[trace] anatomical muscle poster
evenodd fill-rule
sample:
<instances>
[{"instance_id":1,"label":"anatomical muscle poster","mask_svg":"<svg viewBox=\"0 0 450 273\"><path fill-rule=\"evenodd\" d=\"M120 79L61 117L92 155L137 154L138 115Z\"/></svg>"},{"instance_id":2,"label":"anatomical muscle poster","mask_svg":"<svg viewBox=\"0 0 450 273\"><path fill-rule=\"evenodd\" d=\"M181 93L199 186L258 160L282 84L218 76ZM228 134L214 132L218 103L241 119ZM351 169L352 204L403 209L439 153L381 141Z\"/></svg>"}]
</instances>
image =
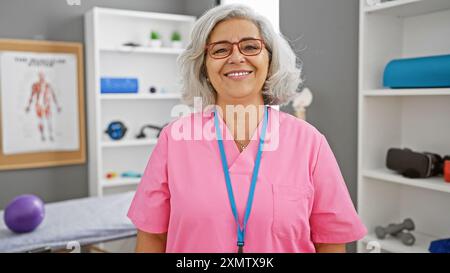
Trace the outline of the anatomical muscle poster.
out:
<instances>
[{"instance_id":1,"label":"anatomical muscle poster","mask_svg":"<svg viewBox=\"0 0 450 273\"><path fill-rule=\"evenodd\" d=\"M78 92L77 65L76 55L63 53L50 53L3 51L0 54L0 76L2 131L3 154L7 155L51 151L75 151L79 149Z\"/></svg>"}]
</instances>

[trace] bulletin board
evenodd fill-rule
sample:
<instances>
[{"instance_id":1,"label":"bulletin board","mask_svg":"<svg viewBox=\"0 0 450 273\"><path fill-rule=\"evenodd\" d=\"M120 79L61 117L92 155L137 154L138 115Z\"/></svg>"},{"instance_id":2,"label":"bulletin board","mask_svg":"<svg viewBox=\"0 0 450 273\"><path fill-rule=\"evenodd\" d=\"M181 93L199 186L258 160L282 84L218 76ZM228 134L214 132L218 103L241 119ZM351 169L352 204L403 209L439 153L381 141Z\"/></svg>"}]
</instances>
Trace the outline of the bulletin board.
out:
<instances>
[{"instance_id":1,"label":"bulletin board","mask_svg":"<svg viewBox=\"0 0 450 273\"><path fill-rule=\"evenodd\" d=\"M35 168L77 164L82 164L86 162L85 135L83 48L81 43L0 39L0 170Z\"/></svg>"}]
</instances>

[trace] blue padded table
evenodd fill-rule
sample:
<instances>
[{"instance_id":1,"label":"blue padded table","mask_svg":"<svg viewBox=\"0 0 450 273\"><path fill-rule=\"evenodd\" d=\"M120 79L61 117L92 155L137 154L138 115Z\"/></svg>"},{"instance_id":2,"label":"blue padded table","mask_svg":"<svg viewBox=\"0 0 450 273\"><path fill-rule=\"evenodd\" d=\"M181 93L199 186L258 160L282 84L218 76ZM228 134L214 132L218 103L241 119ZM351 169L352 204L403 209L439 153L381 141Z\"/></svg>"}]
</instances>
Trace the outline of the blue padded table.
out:
<instances>
[{"instance_id":1,"label":"blue padded table","mask_svg":"<svg viewBox=\"0 0 450 273\"><path fill-rule=\"evenodd\" d=\"M46 248L52 251L66 249L68 242L76 241L82 246L86 246L98 243L132 237L136 235L136 228L126 216L129 207L135 192L129 192L102 197L92 197L45 204L45 218L39 227L31 233L20 234L16 234L10 231L5 225L3 218L3 211L0 212L0 252L31 252L37 249Z\"/></svg>"}]
</instances>

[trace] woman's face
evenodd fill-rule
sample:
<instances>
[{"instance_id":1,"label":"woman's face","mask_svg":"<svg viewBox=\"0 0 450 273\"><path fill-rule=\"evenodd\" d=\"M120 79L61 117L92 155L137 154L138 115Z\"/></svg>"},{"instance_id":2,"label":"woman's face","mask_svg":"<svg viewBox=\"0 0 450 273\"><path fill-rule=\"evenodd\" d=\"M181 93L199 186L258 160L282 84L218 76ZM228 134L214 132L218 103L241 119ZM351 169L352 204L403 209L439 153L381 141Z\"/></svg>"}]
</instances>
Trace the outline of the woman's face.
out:
<instances>
[{"instance_id":1,"label":"woman's face","mask_svg":"<svg viewBox=\"0 0 450 273\"><path fill-rule=\"evenodd\" d=\"M206 65L207 75L211 83L217 92L218 99L226 101L231 103L236 102L245 103L245 101L251 101L262 94L262 88L267 77L269 65L269 52L263 47L261 53L255 56L244 56L238 49L238 45L234 44L231 56L221 59L214 59L208 53L206 59ZM210 35L208 43L214 43L220 41L238 42L245 38L251 38L262 39L256 25L250 21L236 18L224 21L216 25ZM241 72L250 73L246 75L234 73Z\"/></svg>"}]
</instances>

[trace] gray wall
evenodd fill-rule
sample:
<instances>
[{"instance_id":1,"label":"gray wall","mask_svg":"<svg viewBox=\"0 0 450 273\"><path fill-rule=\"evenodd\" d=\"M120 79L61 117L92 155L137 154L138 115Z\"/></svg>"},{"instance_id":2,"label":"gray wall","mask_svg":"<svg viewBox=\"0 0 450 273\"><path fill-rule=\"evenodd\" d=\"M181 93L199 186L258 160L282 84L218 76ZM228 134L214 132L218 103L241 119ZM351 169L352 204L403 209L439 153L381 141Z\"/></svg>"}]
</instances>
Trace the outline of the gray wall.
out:
<instances>
[{"instance_id":1,"label":"gray wall","mask_svg":"<svg viewBox=\"0 0 450 273\"><path fill-rule=\"evenodd\" d=\"M355 204L357 199L357 104L358 94L357 90L358 76L358 8L359 0L280 0L280 28L283 34L292 41L292 45L298 50L304 66L305 85L309 87L314 94L313 103L307 111L307 120L322 132L327 138L333 150L347 184L350 193ZM352 252L356 250L355 244L347 245L347 251Z\"/></svg>"},{"instance_id":2,"label":"gray wall","mask_svg":"<svg viewBox=\"0 0 450 273\"><path fill-rule=\"evenodd\" d=\"M216 4L216 0L185 0L185 8L186 14L192 15L198 17L199 17L206 11L210 8L214 7Z\"/></svg>"},{"instance_id":3,"label":"gray wall","mask_svg":"<svg viewBox=\"0 0 450 273\"><path fill-rule=\"evenodd\" d=\"M327 138L334 152L353 199L356 204L357 132L357 103L358 95L357 91L358 73L358 0L280 0L280 28L282 32L292 43L303 62L305 83L312 91L314 95L313 103L307 111L307 120L322 132Z\"/></svg>"},{"instance_id":4,"label":"gray wall","mask_svg":"<svg viewBox=\"0 0 450 273\"><path fill-rule=\"evenodd\" d=\"M307 114L308 121L313 124L326 135L334 151L354 201L356 200L357 86L358 12L358 0L280 0L280 26L282 31L297 50L304 49L298 53L304 64L304 72L307 86L314 92L314 101ZM41 0L37 1L21 0L0 0L0 38L22 38L27 39L37 37L54 40L83 42L83 22L82 15L93 6L102 6L160 12L182 13L198 16L214 4L214 0L161 0L155 1L133 0L124 1L116 0L81 0L82 6L68 6L64 0ZM14 196L25 192L37 194L47 202L88 196L87 165L15 171L0 171L0 209Z\"/></svg>"}]
</instances>

